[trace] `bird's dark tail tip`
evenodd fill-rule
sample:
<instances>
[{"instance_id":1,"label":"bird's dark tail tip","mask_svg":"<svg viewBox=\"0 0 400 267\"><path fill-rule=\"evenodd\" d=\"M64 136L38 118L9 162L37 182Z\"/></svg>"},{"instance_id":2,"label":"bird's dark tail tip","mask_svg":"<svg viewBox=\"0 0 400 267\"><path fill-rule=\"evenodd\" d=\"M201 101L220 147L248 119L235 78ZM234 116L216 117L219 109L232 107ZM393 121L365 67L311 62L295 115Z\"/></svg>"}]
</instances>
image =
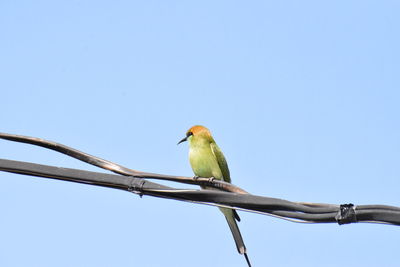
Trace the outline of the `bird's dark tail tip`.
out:
<instances>
[{"instance_id":1,"label":"bird's dark tail tip","mask_svg":"<svg viewBox=\"0 0 400 267\"><path fill-rule=\"evenodd\" d=\"M243 254L247 262L248 266L249 267L251 267L251 264L248 256L246 252L244 253Z\"/></svg>"}]
</instances>

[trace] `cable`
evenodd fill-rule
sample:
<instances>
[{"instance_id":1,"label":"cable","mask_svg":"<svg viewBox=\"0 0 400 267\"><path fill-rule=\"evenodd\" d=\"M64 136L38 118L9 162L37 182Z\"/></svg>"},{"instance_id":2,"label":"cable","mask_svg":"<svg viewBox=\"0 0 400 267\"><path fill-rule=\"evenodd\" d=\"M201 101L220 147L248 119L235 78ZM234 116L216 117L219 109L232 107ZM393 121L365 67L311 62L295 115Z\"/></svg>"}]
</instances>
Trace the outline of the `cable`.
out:
<instances>
[{"instance_id":1,"label":"cable","mask_svg":"<svg viewBox=\"0 0 400 267\"><path fill-rule=\"evenodd\" d=\"M141 195L145 195L216 206L223 207L230 207L244 211L259 213L291 221L311 223L338 223L340 224L361 222L384 223L396 225L400 225L400 208L383 205L363 205L355 206L351 204L336 205L330 204L318 204L312 205L312 203L305 204L274 198L259 196L248 194L242 194L213 190L199 190L181 189L169 187L140 178L81 170L57 167L18 161L0 159L0 171L54 179L99 186L123 190Z\"/></svg>"}]
</instances>

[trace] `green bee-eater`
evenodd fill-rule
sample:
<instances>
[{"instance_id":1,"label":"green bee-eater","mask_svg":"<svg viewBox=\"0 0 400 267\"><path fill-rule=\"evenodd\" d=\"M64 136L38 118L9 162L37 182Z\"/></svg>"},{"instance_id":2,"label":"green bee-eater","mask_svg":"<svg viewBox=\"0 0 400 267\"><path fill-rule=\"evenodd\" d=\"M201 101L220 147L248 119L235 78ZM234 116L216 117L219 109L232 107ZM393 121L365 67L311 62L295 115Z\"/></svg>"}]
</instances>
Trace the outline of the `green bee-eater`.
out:
<instances>
[{"instance_id":1,"label":"green bee-eater","mask_svg":"<svg viewBox=\"0 0 400 267\"><path fill-rule=\"evenodd\" d=\"M178 144L188 140L189 144L189 158L192 169L196 177L214 178L230 183L231 181L229 169L225 157L213 138L209 130L205 127L196 125L192 127L187 131L186 136ZM237 224L236 220L240 221L240 218L234 209L226 208L219 208L225 216L233 236L239 253L244 255L249 266L251 266L242 237ZM215 189L210 187L208 189Z\"/></svg>"}]
</instances>

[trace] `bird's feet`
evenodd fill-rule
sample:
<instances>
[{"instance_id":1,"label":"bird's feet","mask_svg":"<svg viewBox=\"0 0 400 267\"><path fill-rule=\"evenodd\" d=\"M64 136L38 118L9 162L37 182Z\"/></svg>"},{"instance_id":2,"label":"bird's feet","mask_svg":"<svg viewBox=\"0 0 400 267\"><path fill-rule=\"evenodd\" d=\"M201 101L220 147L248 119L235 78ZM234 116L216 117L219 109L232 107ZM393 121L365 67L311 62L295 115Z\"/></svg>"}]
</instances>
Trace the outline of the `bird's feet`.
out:
<instances>
[{"instance_id":1,"label":"bird's feet","mask_svg":"<svg viewBox=\"0 0 400 267\"><path fill-rule=\"evenodd\" d=\"M208 178L207 182L210 183L212 183L215 179L215 177L211 177L209 178ZM195 181L197 181L199 177L200 176L194 176L193 179Z\"/></svg>"}]
</instances>

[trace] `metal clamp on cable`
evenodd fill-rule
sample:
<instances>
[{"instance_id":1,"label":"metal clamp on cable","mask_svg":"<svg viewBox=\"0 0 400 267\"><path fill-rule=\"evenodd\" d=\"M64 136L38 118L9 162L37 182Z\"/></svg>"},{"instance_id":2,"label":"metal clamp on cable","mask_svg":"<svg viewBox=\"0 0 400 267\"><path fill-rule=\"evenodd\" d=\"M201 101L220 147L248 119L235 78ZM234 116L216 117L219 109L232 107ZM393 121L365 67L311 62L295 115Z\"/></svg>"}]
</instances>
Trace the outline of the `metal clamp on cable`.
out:
<instances>
[{"instance_id":1,"label":"metal clamp on cable","mask_svg":"<svg viewBox=\"0 0 400 267\"><path fill-rule=\"evenodd\" d=\"M130 187L129 185L128 191L138 194L141 198L143 195L143 187L145 183L145 179L133 178Z\"/></svg>"},{"instance_id":2,"label":"metal clamp on cable","mask_svg":"<svg viewBox=\"0 0 400 267\"><path fill-rule=\"evenodd\" d=\"M356 214L355 212L355 208L354 204L350 204L352 203L348 204L344 204L340 205L340 208L337 215L335 217L339 225L352 223L353 222L357 222Z\"/></svg>"}]
</instances>

